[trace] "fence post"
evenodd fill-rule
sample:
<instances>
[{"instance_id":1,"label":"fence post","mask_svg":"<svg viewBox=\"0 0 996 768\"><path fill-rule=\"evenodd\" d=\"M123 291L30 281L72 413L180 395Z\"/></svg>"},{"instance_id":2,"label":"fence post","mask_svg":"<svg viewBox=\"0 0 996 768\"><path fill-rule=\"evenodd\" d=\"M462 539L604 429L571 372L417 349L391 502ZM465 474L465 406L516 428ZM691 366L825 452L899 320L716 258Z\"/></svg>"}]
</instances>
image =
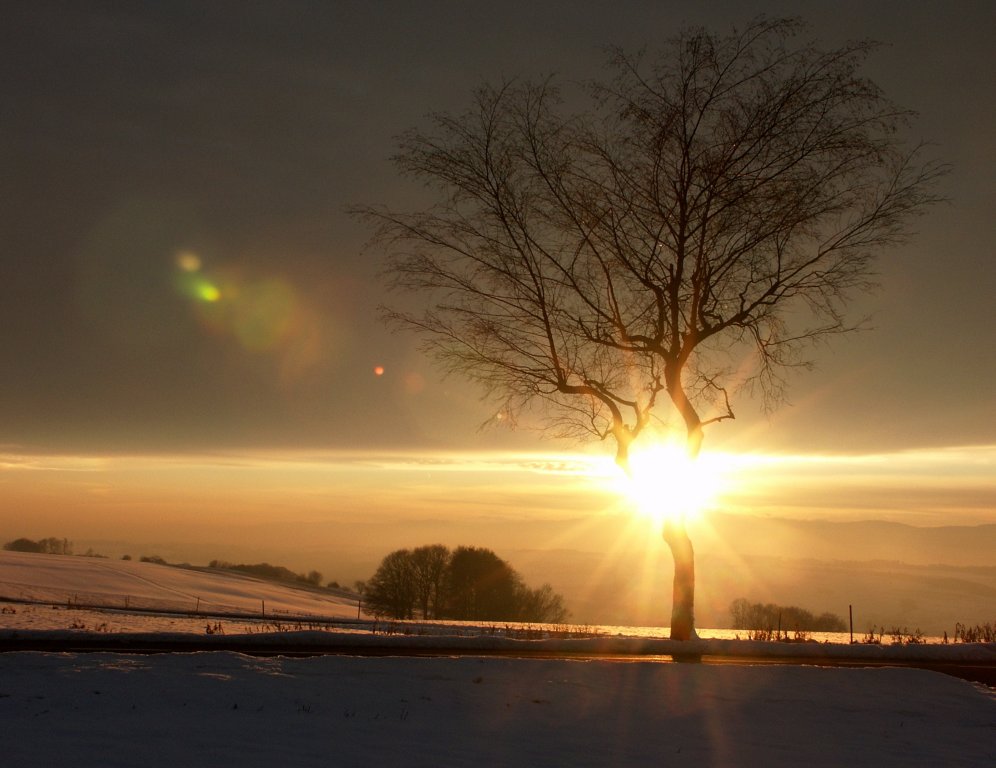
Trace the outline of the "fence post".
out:
<instances>
[{"instance_id":1,"label":"fence post","mask_svg":"<svg viewBox=\"0 0 996 768\"><path fill-rule=\"evenodd\" d=\"M261 614L264 619L265 617L265 600L261 600Z\"/></svg>"},{"instance_id":2,"label":"fence post","mask_svg":"<svg viewBox=\"0 0 996 768\"><path fill-rule=\"evenodd\" d=\"M849 603L849 616L850 638L850 643L852 644L854 643L853 634L853 606Z\"/></svg>"}]
</instances>

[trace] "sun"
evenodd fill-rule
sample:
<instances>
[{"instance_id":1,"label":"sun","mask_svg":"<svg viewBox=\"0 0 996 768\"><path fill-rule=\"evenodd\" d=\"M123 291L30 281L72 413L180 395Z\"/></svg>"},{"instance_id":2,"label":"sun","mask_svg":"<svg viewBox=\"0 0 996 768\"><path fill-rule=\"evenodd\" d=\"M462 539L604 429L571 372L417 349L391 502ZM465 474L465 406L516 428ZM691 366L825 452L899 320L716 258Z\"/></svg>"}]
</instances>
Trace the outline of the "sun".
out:
<instances>
[{"instance_id":1,"label":"sun","mask_svg":"<svg viewBox=\"0 0 996 768\"><path fill-rule=\"evenodd\" d=\"M630 451L630 472L619 471L617 481L620 490L629 498L638 514L660 522L671 519L696 519L715 502L724 481L717 455L702 453L696 460L689 457L683 445L676 442L658 442Z\"/></svg>"}]
</instances>

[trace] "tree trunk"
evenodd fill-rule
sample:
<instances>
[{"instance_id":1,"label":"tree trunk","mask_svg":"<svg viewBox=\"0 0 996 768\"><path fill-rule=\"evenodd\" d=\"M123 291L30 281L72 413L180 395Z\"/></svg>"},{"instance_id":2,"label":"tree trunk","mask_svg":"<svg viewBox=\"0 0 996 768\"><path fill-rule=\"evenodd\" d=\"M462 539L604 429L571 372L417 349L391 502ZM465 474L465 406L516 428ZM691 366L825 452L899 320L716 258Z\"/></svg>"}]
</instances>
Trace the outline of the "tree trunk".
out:
<instances>
[{"instance_id":1,"label":"tree trunk","mask_svg":"<svg viewBox=\"0 0 996 768\"><path fill-rule=\"evenodd\" d=\"M670 636L672 640L689 640L695 638L694 621L694 591L695 581L693 548L683 520L677 521L668 521L664 523L663 536L671 551L674 562L673 596Z\"/></svg>"}]
</instances>

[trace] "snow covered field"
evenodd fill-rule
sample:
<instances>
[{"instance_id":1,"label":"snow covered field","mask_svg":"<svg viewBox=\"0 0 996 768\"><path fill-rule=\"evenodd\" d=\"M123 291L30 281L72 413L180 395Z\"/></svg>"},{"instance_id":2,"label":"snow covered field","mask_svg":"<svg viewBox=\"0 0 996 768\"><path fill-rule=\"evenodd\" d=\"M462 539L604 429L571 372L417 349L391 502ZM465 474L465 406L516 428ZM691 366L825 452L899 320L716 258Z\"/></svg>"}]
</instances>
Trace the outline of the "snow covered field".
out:
<instances>
[{"instance_id":1,"label":"snow covered field","mask_svg":"<svg viewBox=\"0 0 996 768\"><path fill-rule=\"evenodd\" d=\"M674 664L479 658L360 658L347 656L261 659L230 653L163 654L154 656L0 653L0 712L5 766L34 766L239 766L585 766L701 765L706 766L991 766L996 764L996 702L991 693L955 678L918 670Z\"/></svg>"},{"instance_id":2,"label":"snow covered field","mask_svg":"<svg viewBox=\"0 0 996 768\"><path fill-rule=\"evenodd\" d=\"M357 617L357 600L338 596L325 591L301 589L232 572L175 567L146 562L114 560L99 558L0 551L0 598L91 604L120 608L141 606L193 612L233 612L306 615L320 615L326 617Z\"/></svg>"},{"instance_id":3,"label":"snow covered field","mask_svg":"<svg viewBox=\"0 0 996 768\"><path fill-rule=\"evenodd\" d=\"M0 638L15 638L146 637L221 644L239 638L262 650L275 642L286 648L333 642L361 653L375 646L384 656L259 657L224 651L151 654L0 652L0 718L4 765L15 766L259 766L625 766L698 764L708 766L996 766L996 692L940 673L916 669L788 665L664 663L649 656L635 660L503 658L462 655L481 649L670 654L676 645L667 640L627 637L525 640L496 636L448 636L448 629L413 635L345 631L267 632L263 620L229 619L224 634L205 634L206 618L57 608L1 602ZM0 552L0 586L13 584L40 593L75 587L106 594L172 595L252 608L258 599L283 610L327 614L326 600L355 619L355 606L317 592L303 592L249 579L135 563L28 555ZM890 659L996 660L996 645L898 646L768 643L710 639L679 646L712 656L792 656L881 663ZM432 648L443 656L402 656L406 651Z\"/></svg>"}]
</instances>

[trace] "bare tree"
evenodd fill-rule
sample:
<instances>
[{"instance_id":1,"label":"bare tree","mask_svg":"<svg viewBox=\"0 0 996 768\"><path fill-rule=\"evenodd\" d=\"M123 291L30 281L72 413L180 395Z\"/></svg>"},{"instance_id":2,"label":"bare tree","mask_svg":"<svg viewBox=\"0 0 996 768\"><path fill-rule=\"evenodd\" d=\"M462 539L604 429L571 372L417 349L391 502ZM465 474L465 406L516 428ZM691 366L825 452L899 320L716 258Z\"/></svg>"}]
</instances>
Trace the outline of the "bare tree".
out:
<instances>
[{"instance_id":1,"label":"bare tree","mask_svg":"<svg viewBox=\"0 0 996 768\"><path fill-rule=\"evenodd\" d=\"M386 615L401 619L409 619L414 618L417 599L416 584L410 549L403 549L389 553L382 561L374 575L366 583L365 597L368 610L376 615Z\"/></svg>"},{"instance_id":2,"label":"bare tree","mask_svg":"<svg viewBox=\"0 0 996 768\"><path fill-rule=\"evenodd\" d=\"M418 606L421 611L422 618L439 618L442 606L443 588L450 556L448 548L440 544L417 547L410 554Z\"/></svg>"},{"instance_id":3,"label":"bare tree","mask_svg":"<svg viewBox=\"0 0 996 768\"><path fill-rule=\"evenodd\" d=\"M461 620L515 620L519 614L519 598L522 593L521 578L511 566L491 550L486 548L459 546L453 552L448 563L446 588L447 596L446 616Z\"/></svg>"},{"instance_id":4,"label":"bare tree","mask_svg":"<svg viewBox=\"0 0 996 768\"><path fill-rule=\"evenodd\" d=\"M540 588L532 589L521 583L518 590L517 602L518 606L517 619L523 622L539 622L557 624L564 623L570 614L563 602L562 596L554 592L550 584L543 584Z\"/></svg>"},{"instance_id":5,"label":"bare tree","mask_svg":"<svg viewBox=\"0 0 996 768\"><path fill-rule=\"evenodd\" d=\"M617 462L626 468L632 442L668 407L680 417L691 457L698 455L706 426L735 416L730 399L745 387L760 392L767 407L782 399L787 368L808 365L804 352L812 342L853 329L843 313L854 291L872 288L874 253L901 240L911 218L936 199L931 184L944 169L922 158L922 147L907 147L900 135L911 114L893 105L858 69L876 46L862 41L827 51L802 38L806 29L797 21L760 19L726 37L693 29L668 42L658 57L612 52L608 78L587 87L589 108L572 112L551 80L480 87L468 112L433 115L431 128L404 133L396 160L401 171L438 192L434 207L411 213L370 206L357 211L378 226L377 242L390 253L388 272L395 286L419 294L429 305L424 311L388 311L390 320L422 333L425 349L448 369L481 384L511 422L530 405L550 435L614 441ZM675 564L671 635L678 639L694 637L694 556L683 520L676 518L663 527Z\"/></svg>"},{"instance_id":6,"label":"bare tree","mask_svg":"<svg viewBox=\"0 0 996 768\"><path fill-rule=\"evenodd\" d=\"M364 586L368 609L376 615L411 620L420 613L422 619L507 620L561 622L569 615L560 596L547 583L537 589L530 589L510 565L490 549L461 546L451 553L444 545L436 544L393 551L384 557L375 574Z\"/></svg>"}]
</instances>

